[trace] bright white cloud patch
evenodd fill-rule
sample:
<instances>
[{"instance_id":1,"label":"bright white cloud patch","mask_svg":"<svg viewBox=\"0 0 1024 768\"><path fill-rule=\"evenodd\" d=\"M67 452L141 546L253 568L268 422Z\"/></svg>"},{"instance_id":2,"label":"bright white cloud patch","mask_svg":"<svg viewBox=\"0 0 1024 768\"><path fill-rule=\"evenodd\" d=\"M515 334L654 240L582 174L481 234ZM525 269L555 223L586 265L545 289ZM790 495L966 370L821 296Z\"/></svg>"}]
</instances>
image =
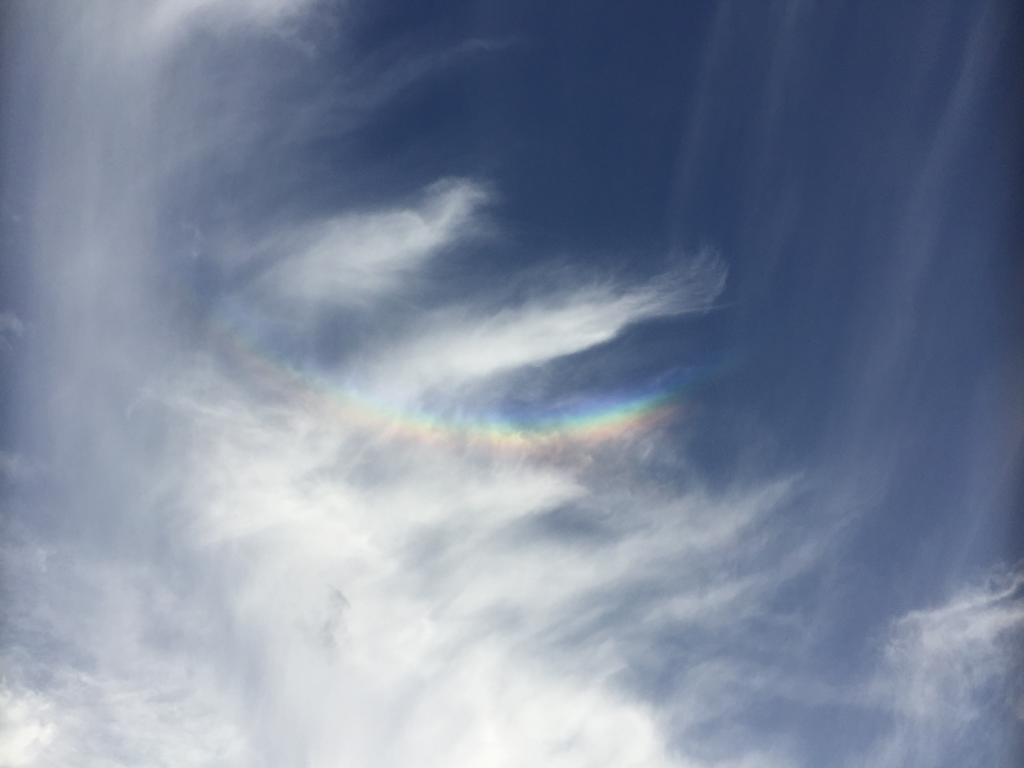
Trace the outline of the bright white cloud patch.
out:
<instances>
[{"instance_id":1,"label":"bright white cloud patch","mask_svg":"<svg viewBox=\"0 0 1024 768\"><path fill-rule=\"evenodd\" d=\"M48 748L54 737L56 730L49 707L43 697L30 691L17 693L5 687L0 689L0 765L16 768L38 764L39 756Z\"/></svg>"},{"instance_id":2,"label":"bright white cloud patch","mask_svg":"<svg viewBox=\"0 0 1024 768\"><path fill-rule=\"evenodd\" d=\"M612 685L612 678L628 661L624 646L675 622L712 628L724 617L749 614L790 572L764 572L775 556L742 576L718 571L713 562L743 539L759 561L766 552L753 534L786 494L786 486L718 503L698 495L633 511L624 497L600 501L597 485L613 480L634 494L644 492L628 454L603 458L616 466L613 476L570 465L535 464L513 456L468 454L456 445L405 443L367 432L293 402L263 403L224 379L204 380L193 398L187 377L173 387L172 409L194 432L184 540L178 543L204 575L206 611L225 618L224 659L244 658L255 678L246 688L254 698L249 736L259 752L285 759L299 744L313 765L329 765L345 756L367 766L541 764L571 766L696 765L670 747L656 710ZM553 509L572 503L611 520L610 539L603 547L584 547L537 527ZM627 627L600 617L621 608L619 589L629 583L646 584L655 594L640 607L641 626ZM592 623L565 660L552 647Z\"/></svg>"},{"instance_id":3,"label":"bright white cloud patch","mask_svg":"<svg viewBox=\"0 0 1024 768\"><path fill-rule=\"evenodd\" d=\"M631 324L654 318L707 310L724 287L726 273L722 264L706 254L652 280L648 285L627 288L609 284L569 289L555 293L539 288L538 296L517 307L445 310L412 340L403 341L397 350L390 350L378 379L395 382L400 387L425 387L466 383L525 366L537 365L608 342Z\"/></svg>"},{"instance_id":4,"label":"bright white cloud patch","mask_svg":"<svg viewBox=\"0 0 1024 768\"><path fill-rule=\"evenodd\" d=\"M456 180L434 184L427 192L421 205L410 208L362 214L342 214L329 220L305 226L296 232L274 237L265 248L281 260L260 279L260 291L281 302L292 311L309 312L331 307L356 305L365 308L389 292L400 288L440 250L462 241L474 232L480 207L488 199L485 190L479 184Z\"/></svg>"}]
</instances>

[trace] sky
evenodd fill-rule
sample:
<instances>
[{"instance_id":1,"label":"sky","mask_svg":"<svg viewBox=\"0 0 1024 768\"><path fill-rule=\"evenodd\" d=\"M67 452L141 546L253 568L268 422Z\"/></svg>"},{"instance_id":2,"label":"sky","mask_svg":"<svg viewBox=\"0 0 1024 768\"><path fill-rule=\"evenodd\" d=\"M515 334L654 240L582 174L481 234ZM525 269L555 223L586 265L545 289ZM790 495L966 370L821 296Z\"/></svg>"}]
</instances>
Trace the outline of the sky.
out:
<instances>
[{"instance_id":1,"label":"sky","mask_svg":"<svg viewBox=\"0 0 1024 768\"><path fill-rule=\"evenodd\" d=\"M1024 752L1024 381L1020 192L1022 113L1021 10L1008 0L588 2L243 0L11 0L0 16L0 768L522 768L1016 767Z\"/></svg>"}]
</instances>

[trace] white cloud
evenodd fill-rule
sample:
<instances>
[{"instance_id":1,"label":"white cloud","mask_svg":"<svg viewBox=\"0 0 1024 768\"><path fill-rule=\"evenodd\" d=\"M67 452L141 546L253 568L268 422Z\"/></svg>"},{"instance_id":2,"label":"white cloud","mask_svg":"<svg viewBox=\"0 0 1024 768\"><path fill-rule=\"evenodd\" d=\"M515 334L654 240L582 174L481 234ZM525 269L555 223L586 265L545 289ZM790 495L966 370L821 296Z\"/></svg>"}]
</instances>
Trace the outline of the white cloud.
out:
<instances>
[{"instance_id":1,"label":"white cloud","mask_svg":"<svg viewBox=\"0 0 1024 768\"><path fill-rule=\"evenodd\" d=\"M632 532L628 526L613 546L590 549L567 542L509 538L511 527L567 502L587 501L589 478L570 466L538 464L508 456L487 458L444 444L424 445L363 437L300 400L268 410L226 381L204 384L202 400L179 399L180 417L193 424L197 449L187 489L195 536L180 543L220 576L212 612L227 615L234 630L223 660L245 658L257 672L251 739L267 754L287 754L289 745L304 744L311 765L332 765L342 754L365 766L422 765L699 765L669 751L656 712L618 690L608 678L625 659L599 650L627 627L609 626L580 657L591 660L574 669L559 669L559 660L539 652L545 638L580 617L580 600L613 608L616 583L640 578L698 594L708 586L697 574L677 567L681 558L698 559L704 568L750 524L751 505L762 518L784 496L784 486L755 498L729 500L710 513L703 499L647 513L649 523ZM749 604L774 587L770 576L753 589L751 575L725 600ZM658 626L658 602L644 621L651 631ZM690 610L686 619L703 624L701 610ZM628 472L618 480L639 491ZM717 600L714 589L700 599L705 603ZM624 518L631 512L616 505L614 513ZM671 612L672 595L663 604Z\"/></svg>"},{"instance_id":2,"label":"white cloud","mask_svg":"<svg viewBox=\"0 0 1024 768\"><path fill-rule=\"evenodd\" d=\"M24 324L17 315L9 311L0 312L0 352L4 352L11 351L16 343L23 337L25 330Z\"/></svg>"},{"instance_id":3,"label":"white cloud","mask_svg":"<svg viewBox=\"0 0 1024 768\"><path fill-rule=\"evenodd\" d=\"M893 623L885 652L884 662L871 688L870 696L880 706L893 712L891 732L879 743L872 759L873 765L938 765L955 758L966 744L975 759L995 759L1008 732L1020 726L1013 723L1024 697L1019 678L1019 651L1024 641L1024 572L1012 571L994 574L982 585L965 588L938 607L910 611ZM979 744L991 752L978 753ZM972 743L971 734L981 735Z\"/></svg>"},{"instance_id":4,"label":"white cloud","mask_svg":"<svg viewBox=\"0 0 1024 768\"><path fill-rule=\"evenodd\" d=\"M104 553L101 558L92 557L81 547L53 541L44 548L33 547L21 538L16 542L8 542L3 555L6 582L13 586L5 607L12 630L0 657L7 678L0 694L4 717L0 725L0 765L30 768L59 765L105 768L126 765L181 766L249 766L254 765L234 723L238 710L223 695L223 677L198 650L209 640L212 621L197 605L186 602L166 571Z\"/></svg>"},{"instance_id":5,"label":"white cloud","mask_svg":"<svg viewBox=\"0 0 1024 768\"><path fill-rule=\"evenodd\" d=\"M56 728L50 717L49 708L44 697L31 691L17 692L0 683L0 765L10 768L19 768L36 764L39 756L44 753L54 737Z\"/></svg>"},{"instance_id":6,"label":"white cloud","mask_svg":"<svg viewBox=\"0 0 1024 768\"><path fill-rule=\"evenodd\" d=\"M1024 573L1016 572L993 578L988 584L961 592L939 607L912 611L895 623L886 653L886 661L892 675L892 702L899 712L915 720L940 720L948 726L955 722L966 723L982 715L977 698L992 683L1004 684L1014 651L1024 635Z\"/></svg>"},{"instance_id":7,"label":"white cloud","mask_svg":"<svg viewBox=\"0 0 1024 768\"><path fill-rule=\"evenodd\" d=\"M264 295L285 303L292 311L315 312L326 307L354 305L365 307L401 286L433 256L443 249L472 235L480 225L479 212L488 195L480 184L464 180L451 180L434 184L426 193L422 202L415 207L360 214L343 214L273 238L262 247L272 253L284 254L276 266L261 278L257 290Z\"/></svg>"},{"instance_id":8,"label":"white cloud","mask_svg":"<svg viewBox=\"0 0 1024 768\"><path fill-rule=\"evenodd\" d=\"M552 293L542 288L517 307L443 309L417 329L415 336L386 351L386 356L366 365L375 384L406 395L424 388L464 384L519 368L537 365L608 342L631 324L658 317L706 311L724 287L726 273L721 261L704 253L644 285L628 287L611 284L593 284Z\"/></svg>"},{"instance_id":9,"label":"white cloud","mask_svg":"<svg viewBox=\"0 0 1024 768\"><path fill-rule=\"evenodd\" d=\"M248 26L257 29L266 29L289 22L311 7L318 0L157 0L146 8L146 17L141 26L141 38L148 44L163 47L178 41L192 29L199 26L224 27Z\"/></svg>"}]
</instances>

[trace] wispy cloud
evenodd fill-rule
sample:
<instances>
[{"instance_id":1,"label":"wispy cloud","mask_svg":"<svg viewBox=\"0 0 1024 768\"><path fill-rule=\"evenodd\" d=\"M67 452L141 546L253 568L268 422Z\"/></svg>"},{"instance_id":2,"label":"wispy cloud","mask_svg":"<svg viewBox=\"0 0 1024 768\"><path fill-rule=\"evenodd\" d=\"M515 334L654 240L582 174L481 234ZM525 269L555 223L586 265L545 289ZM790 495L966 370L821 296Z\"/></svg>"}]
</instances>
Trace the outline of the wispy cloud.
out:
<instances>
[{"instance_id":1,"label":"wispy cloud","mask_svg":"<svg viewBox=\"0 0 1024 768\"><path fill-rule=\"evenodd\" d=\"M266 297L284 304L286 309L308 313L352 305L367 308L391 291L408 286L409 281L426 262L444 248L463 242L480 228L480 209L489 197L483 186L463 179L435 183L425 194L423 202L414 207L361 214L345 214L304 226L295 231L275 235L258 249L278 258L277 263L260 277L256 290Z\"/></svg>"},{"instance_id":2,"label":"wispy cloud","mask_svg":"<svg viewBox=\"0 0 1024 768\"><path fill-rule=\"evenodd\" d=\"M990 576L985 583L959 591L941 606L911 611L894 622L885 649L884 661L870 692L881 706L894 712L891 729L871 757L872 764L886 766L944 764L962 753L995 764L1009 764L1014 746L1005 737L1021 726L1024 692L1019 681L1019 649L1024 638L1024 575L1019 571L1001 571Z\"/></svg>"},{"instance_id":3,"label":"wispy cloud","mask_svg":"<svg viewBox=\"0 0 1024 768\"><path fill-rule=\"evenodd\" d=\"M24 325L18 316L11 312L7 311L5 312L0 312L0 352L9 352L13 350L15 344L23 337L25 330Z\"/></svg>"},{"instance_id":4,"label":"wispy cloud","mask_svg":"<svg viewBox=\"0 0 1024 768\"><path fill-rule=\"evenodd\" d=\"M541 288L519 306L443 308L413 337L388 350L377 380L397 382L398 386L428 387L464 384L521 367L540 364L608 342L628 326L652 318L707 311L724 287L726 272L722 263L712 256L702 255L683 263L673 271L653 279L649 284L634 286L599 283L574 287L555 292Z\"/></svg>"},{"instance_id":5,"label":"wispy cloud","mask_svg":"<svg viewBox=\"0 0 1024 768\"><path fill-rule=\"evenodd\" d=\"M159 0L145 5L145 17L141 25L141 31L146 42L151 45L165 46L178 42L186 35L205 25L209 27L248 27L258 29L267 29L293 20L300 14L316 4L319 0Z\"/></svg>"}]
</instances>

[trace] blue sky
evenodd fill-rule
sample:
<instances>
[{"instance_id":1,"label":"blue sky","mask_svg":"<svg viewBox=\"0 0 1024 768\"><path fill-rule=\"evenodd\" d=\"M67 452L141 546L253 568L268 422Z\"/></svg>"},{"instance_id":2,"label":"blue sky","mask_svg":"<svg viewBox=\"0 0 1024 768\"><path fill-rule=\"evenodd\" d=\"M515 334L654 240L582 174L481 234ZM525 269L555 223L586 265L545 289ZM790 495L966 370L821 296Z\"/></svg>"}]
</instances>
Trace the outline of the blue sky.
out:
<instances>
[{"instance_id":1,"label":"blue sky","mask_svg":"<svg viewBox=\"0 0 1024 768\"><path fill-rule=\"evenodd\" d=\"M0 625L0 766L463 767L1015 766L1021 758L1024 543L1021 530L1024 363L1020 356L1020 15L1010 2L807 3L328 2L324 0L114 0L85 3L10 3L2 10L0 344L3 621Z\"/></svg>"}]
</instances>

